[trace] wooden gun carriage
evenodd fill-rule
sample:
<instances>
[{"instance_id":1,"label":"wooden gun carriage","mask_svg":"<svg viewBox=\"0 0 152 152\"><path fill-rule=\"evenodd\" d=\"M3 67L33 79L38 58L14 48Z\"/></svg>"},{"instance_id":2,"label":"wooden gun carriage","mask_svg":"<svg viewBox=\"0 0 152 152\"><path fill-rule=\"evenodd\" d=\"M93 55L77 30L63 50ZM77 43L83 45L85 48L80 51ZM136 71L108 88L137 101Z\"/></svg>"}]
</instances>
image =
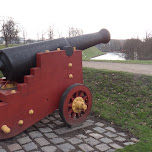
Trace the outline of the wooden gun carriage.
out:
<instances>
[{"instance_id":1,"label":"wooden gun carriage","mask_svg":"<svg viewBox=\"0 0 152 152\"><path fill-rule=\"evenodd\" d=\"M0 139L4 139L12 137L18 134L42 119L43 118L57 109L59 109L59 113L63 121L70 125L74 126L83 123L89 114L91 109L92 103L92 97L89 89L83 84L82 63L82 50L90 47L100 43L108 43L110 39L110 34L106 29L102 29L102 30L96 33L90 34L69 38L64 38L46 41L39 42L31 44L0 50L0 69L5 77L0 80Z\"/></svg>"}]
</instances>

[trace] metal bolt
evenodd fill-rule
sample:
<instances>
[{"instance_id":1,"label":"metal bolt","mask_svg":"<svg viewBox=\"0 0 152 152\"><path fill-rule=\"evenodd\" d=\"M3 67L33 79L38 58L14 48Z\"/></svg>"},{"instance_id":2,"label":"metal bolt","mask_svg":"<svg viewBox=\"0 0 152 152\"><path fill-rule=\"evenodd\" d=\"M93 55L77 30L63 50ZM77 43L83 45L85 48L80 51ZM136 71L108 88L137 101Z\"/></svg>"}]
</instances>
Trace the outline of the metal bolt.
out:
<instances>
[{"instance_id":1,"label":"metal bolt","mask_svg":"<svg viewBox=\"0 0 152 152\"><path fill-rule=\"evenodd\" d=\"M19 120L18 123L18 125L23 125L24 121L23 120Z\"/></svg>"},{"instance_id":2,"label":"metal bolt","mask_svg":"<svg viewBox=\"0 0 152 152\"><path fill-rule=\"evenodd\" d=\"M33 115L34 114L34 110L30 109L32 110L29 110L29 115Z\"/></svg>"}]
</instances>

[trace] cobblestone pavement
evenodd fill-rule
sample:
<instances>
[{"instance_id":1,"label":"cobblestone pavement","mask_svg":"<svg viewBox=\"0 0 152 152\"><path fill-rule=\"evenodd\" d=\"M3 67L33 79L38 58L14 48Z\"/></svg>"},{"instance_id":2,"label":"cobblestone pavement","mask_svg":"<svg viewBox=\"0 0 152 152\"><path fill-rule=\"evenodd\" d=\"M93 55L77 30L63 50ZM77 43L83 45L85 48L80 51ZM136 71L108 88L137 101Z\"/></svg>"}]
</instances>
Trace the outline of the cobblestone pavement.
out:
<instances>
[{"instance_id":1,"label":"cobblestone pavement","mask_svg":"<svg viewBox=\"0 0 152 152\"><path fill-rule=\"evenodd\" d=\"M89 151L96 152L113 152L117 149L125 147L125 146L135 144L138 140L126 132L124 132L119 128L93 116L89 116L89 118L80 126L74 128L70 128L65 125L61 120L57 111L55 113L46 117L19 135L11 139L0 141L0 152L91 152Z\"/></svg>"}]
</instances>

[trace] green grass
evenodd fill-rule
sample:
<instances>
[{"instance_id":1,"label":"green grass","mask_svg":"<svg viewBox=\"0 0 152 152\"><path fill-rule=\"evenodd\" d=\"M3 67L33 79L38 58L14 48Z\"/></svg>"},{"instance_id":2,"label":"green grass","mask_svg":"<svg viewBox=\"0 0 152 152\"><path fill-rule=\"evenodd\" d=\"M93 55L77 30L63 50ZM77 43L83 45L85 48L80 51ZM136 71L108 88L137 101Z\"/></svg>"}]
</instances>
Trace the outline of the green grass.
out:
<instances>
[{"instance_id":1,"label":"green grass","mask_svg":"<svg viewBox=\"0 0 152 152\"><path fill-rule=\"evenodd\" d=\"M152 152L152 77L148 76L129 74L131 73L118 72L103 70L99 70L84 68L83 72L84 74L84 82L91 90L93 97L93 104L92 111L96 116L100 115L102 119L104 119L110 122L113 122L118 125L123 129L126 129L139 139L140 141L134 145L127 146L123 149L117 151L130 152Z\"/></svg>"},{"instance_id":2,"label":"green grass","mask_svg":"<svg viewBox=\"0 0 152 152\"><path fill-rule=\"evenodd\" d=\"M105 53L102 52L94 46L92 47L87 49L82 52L82 60L91 60L89 59L103 54Z\"/></svg>"},{"instance_id":3,"label":"green grass","mask_svg":"<svg viewBox=\"0 0 152 152\"><path fill-rule=\"evenodd\" d=\"M11 47L18 46L18 44L9 44L8 47ZM8 48L5 46L5 45L0 44L0 49Z\"/></svg>"},{"instance_id":4,"label":"green grass","mask_svg":"<svg viewBox=\"0 0 152 152\"><path fill-rule=\"evenodd\" d=\"M100 62L98 61L103 62L108 62L121 63L125 63L138 64L152 64L152 60L87 60L89 61L93 61Z\"/></svg>"}]
</instances>

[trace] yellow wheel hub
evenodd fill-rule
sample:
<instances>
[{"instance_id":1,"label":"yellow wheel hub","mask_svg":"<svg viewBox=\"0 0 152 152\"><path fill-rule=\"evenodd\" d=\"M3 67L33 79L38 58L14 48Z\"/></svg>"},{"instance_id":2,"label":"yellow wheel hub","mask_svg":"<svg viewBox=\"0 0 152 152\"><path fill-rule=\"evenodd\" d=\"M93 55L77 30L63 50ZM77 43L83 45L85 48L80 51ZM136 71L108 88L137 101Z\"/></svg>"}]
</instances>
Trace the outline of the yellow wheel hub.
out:
<instances>
[{"instance_id":1,"label":"yellow wheel hub","mask_svg":"<svg viewBox=\"0 0 152 152\"><path fill-rule=\"evenodd\" d=\"M83 109L85 111L87 108L87 106L84 101L82 97L76 97L73 102L72 105L72 110L76 113L80 113Z\"/></svg>"}]
</instances>

